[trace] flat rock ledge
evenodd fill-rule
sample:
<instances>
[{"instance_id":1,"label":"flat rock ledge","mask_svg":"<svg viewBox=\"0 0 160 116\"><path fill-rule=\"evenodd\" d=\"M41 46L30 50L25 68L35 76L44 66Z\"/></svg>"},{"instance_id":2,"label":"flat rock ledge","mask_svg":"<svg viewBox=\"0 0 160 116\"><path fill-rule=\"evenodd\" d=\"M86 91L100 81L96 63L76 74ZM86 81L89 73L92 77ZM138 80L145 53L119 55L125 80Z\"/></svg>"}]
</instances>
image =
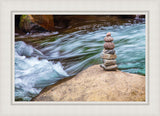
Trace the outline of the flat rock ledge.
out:
<instances>
[{"instance_id":1,"label":"flat rock ledge","mask_svg":"<svg viewBox=\"0 0 160 116\"><path fill-rule=\"evenodd\" d=\"M126 72L122 72L118 70L116 71L105 71L98 65L94 65L85 70L81 72L77 75L71 78L67 78L60 81L53 85L47 87L43 89L41 93L39 95L32 99L32 101L82 101L98 101L96 102L103 101L145 101L145 77L140 75L127 73Z\"/></svg>"}]
</instances>

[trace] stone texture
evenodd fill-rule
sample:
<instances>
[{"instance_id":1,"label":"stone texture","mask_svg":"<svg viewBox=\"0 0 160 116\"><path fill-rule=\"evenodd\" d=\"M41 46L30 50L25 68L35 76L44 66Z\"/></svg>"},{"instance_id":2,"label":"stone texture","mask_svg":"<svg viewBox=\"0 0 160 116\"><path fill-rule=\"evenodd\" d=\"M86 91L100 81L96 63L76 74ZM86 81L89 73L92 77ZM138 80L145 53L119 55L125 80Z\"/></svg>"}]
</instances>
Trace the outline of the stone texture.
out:
<instances>
[{"instance_id":1,"label":"stone texture","mask_svg":"<svg viewBox=\"0 0 160 116\"><path fill-rule=\"evenodd\" d=\"M116 54L106 54L102 53L101 56L102 59L113 60L117 58Z\"/></svg>"},{"instance_id":2,"label":"stone texture","mask_svg":"<svg viewBox=\"0 0 160 116\"><path fill-rule=\"evenodd\" d=\"M118 66L116 65L105 66L104 64L99 65L106 71L114 71L118 69Z\"/></svg>"},{"instance_id":3,"label":"stone texture","mask_svg":"<svg viewBox=\"0 0 160 116\"><path fill-rule=\"evenodd\" d=\"M23 29L23 32L30 32L32 33L39 32L54 31L54 20L52 15L22 15L20 19L19 27L22 31Z\"/></svg>"},{"instance_id":4,"label":"stone texture","mask_svg":"<svg viewBox=\"0 0 160 116\"><path fill-rule=\"evenodd\" d=\"M45 29L49 31L54 31L54 19L52 15L32 15L30 16L34 19L32 20L35 24L36 23Z\"/></svg>"},{"instance_id":5,"label":"stone texture","mask_svg":"<svg viewBox=\"0 0 160 116\"><path fill-rule=\"evenodd\" d=\"M112 42L113 40L113 38L111 37L107 37L107 35L104 39L105 42Z\"/></svg>"},{"instance_id":6,"label":"stone texture","mask_svg":"<svg viewBox=\"0 0 160 116\"><path fill-rule=\"evenodd\" d=\"M110 101L116 101L114 102L121 101L125 101L123 102L129 101L134 102L132 101L137 101L141 102L145 101L145 77L140 75L127 73L119 71L120 70L114 71L105 71L98 65L94 65L85 70L81 72L77 75L72 78L66 80L66 79L62 80L56 84L45 88L42 91L38 96L32 99L32 101L62 101L60 102L67 101L105 101L103 102Z\"/></svg>"},{"instance_id":7,"label":"stone texture","mask_svg":"<svg viewBox=\"0 0 160 116\"><path fill-rule=\"evenodd\" d=\"M109 31L106 35L105 39L104 37L105 44L104 42L104 47L103 51L101 55L101 57L103 60L103 64L100 64L100 68L101 67L106 71L111 71L119 69L118 68L118 66L116 64L116 60L115 60L117 57L115 53L114 47L115 47L113 42L112 44L113 38L111 37L111 33Z\"/></svg>"},{"instance_id":8,"label":"stone texture","mask_svg":"<svg viewBox=\"0 0 160 116\"><path fill-rule=\"evenodd\" d=\"M107 49L114 49L115 45L114 47L114 43L110 42L105 42L104 44L104 48Z\"/></svg>"},{"instance_id":9,"label":"stone texture","mask_svg":"<svg viewBox=\"0 0 160 116\"><path fill-rule=\"evenodd\" d=\"M103 64L106 66L115 65L116 64L116 60L109 60L103 59Z\"/></svg>"},{"instance_id":10,"label":"stone texture","mask_svg":"<svg viewBox=\"0 0 160 116\"><path fill-rule=\"evenodd\" d=\"M109 32L105 35L107 36L111 36L111 33Z\"/></svg>"},{"instance_id":11,"label":"stone texture","mask_svg":"<svg viewBox=\"0 0 160 116\"><path fill-rule=\"evenodd\" d=\"M110 50L107 50L103 49L103 53L106 54L115 54L115 50L114 49Z\"/></svg>"}]
</instances>

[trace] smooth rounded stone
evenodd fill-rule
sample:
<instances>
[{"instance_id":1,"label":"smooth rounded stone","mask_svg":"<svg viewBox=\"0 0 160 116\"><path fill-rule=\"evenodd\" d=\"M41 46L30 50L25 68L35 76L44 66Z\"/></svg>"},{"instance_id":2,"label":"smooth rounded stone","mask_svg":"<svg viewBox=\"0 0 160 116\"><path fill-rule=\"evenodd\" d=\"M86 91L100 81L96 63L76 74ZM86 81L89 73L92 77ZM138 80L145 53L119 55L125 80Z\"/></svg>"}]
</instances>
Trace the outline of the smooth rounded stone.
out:
<instances>
[{"instance_id":1,"label":"smooth rounded stone","mask_svg":"<svg viewBox=\"0 0 160 116\"><path fill-rule=\"evenodd\" d=\"M104 65L106 66L115 65L116 64L116 60L108 60L104 59L103 62Z\"/></svg>"},{"instance_id":2,"label":"smooth rounded stone","mask_svg":"<svg viewBox=\"0 0 160 116\"><path fill-rule=\"evenodd\" d=\"M115 50L114 49L108 50L103 49L103 53L106 54L115 54Z\"/></svg>"},{"instance_id":3,"label":"smooth rounded stone","mask_svg":"<svg viewBox=\"0 0 160 116\"><path fill-rule=\"evenodd\" d=\"M117 58L116 54L106 54L102 53L101 56L102 59L113 60Z\"/></svg>"},{"instance_id":4,"label":"smooth rounded stone","mask_svg":"<svg viewBox=\"0 0 160 116\"><path fill-rule=\"evenodd\" d=\"M109 32L105 35L107 36L111 36L111 33Z\"/></svg>"},{"instance_id":5,"label":"smooth rounded stone","mask_svg":"<svg viewBox=\"0 0 160 116\"><path fill-rule=\"evenodd\" d=\"M114 71L118 69L118 66L116 65L106 66L103 64L101 64L100 67L101 67L106 71Z\"/></svg>"},{"instance_id":6,"label":"smooth rounded stone","mask_svg":"<svg viewBox=\"0 0 160 116\"><path fill-rule=\"evenodd\" d=\"M57 102L72 102L70 101L77 102L95 102L100 101L104 103L105 102L113 101L114 102L130 102L143 102L143 104L146 100L145 87L145 76L123 72L118 70L114 71L105 71L99 66L101 65L94 65L90 67L89 67L78 74L72 77L70 77L63 79L59 81L55 84L45 87L40 93L40 94L33 98L32 101L35 102L50 102L48 101Z\"/></svg>"},{"instance_id":7,"label":"smooth rounded stone","mask_svg":"<svg viewBox=\"0 0 160 116\"><path fill-rule=\"evenodd\" d=\"M104 39L105 42L112 42L113 40L113 38L109 36L108 38L107 35Z\"/></svg>"},{"instance_id":8,"label":"smooth rounded stone","mask_svg":"<svg viewBox=\"0 0 160 116\"><path fill-rule=\"evenodd\" d=\"M104 48L107 49L114 49L115 45L114 47L114 43L110 42L105 42L104 44Z\"/></svg>"}]
</instances>

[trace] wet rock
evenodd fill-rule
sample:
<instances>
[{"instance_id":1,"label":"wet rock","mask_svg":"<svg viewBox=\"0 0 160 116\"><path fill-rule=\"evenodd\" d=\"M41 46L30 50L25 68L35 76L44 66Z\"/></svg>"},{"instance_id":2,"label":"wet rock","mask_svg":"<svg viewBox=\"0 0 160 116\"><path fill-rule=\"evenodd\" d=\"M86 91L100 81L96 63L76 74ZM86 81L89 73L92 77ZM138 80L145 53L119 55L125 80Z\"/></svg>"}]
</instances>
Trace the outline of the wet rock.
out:
<instances>
[{"instance_id":1,"label":"wet rock","mask_svg":"<svg viewBox=\"0 0 160 116\"><path fill-rule=\"evenodd\" d=\"M33 22L39 25L45 29L49 31L54 31L54 20L53 15L31 15L32 19Z\"/></svg>"},{"instance_id":2,"label":"wet rock","mask_svg":"<svg viewBox=\"0 0 160 116\"><path fill-rule=\"evenodd\" d=\"M53 16L51 15L22 15L20 19L19 26L20 30L21 30L26 33L28 32L31 33L41 32L54 31L54 23Z\"/></svg>"}]
</instances>

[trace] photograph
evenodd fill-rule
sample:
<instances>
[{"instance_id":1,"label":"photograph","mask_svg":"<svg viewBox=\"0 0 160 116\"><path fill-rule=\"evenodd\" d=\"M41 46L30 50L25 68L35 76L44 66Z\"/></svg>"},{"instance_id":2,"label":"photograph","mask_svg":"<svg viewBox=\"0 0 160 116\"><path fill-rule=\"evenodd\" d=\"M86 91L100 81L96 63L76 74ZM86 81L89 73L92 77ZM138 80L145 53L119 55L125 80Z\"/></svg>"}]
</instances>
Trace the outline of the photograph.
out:
<instances>
[{"instance_id":1,"label":"photograph","mask_svg":"<svg viewBox=\"0 0 160 116\"><path fill-rule=\"evenodd\" d=\"M39 0L0 0L0 77L0 116L89 116L160 116L160 59L160 54L158 51L160 48L160 6L159 8L160 0L146 0L92 0Z\"/></svg>"},{"instance_id":2,"label":"photograph","mask_svg":"<svg viewBox=\"0 0 160 116\"><path fill-rule=\"evenodd\" d=\"M88 103L91 102L102 102L106 103L111 102L140 102L145 103L147 100L146 88L147 84L146 82L147 68L147 60L146 53L147 55L146 22L146 14L142 13L133 14L121 14L123 13L115 14L49 14L41 14L15 13L13 19L14 27L13 59L14 66L13 67L13 98L15 103L22 102L56 102L60 103L71 102L69 103L78 102Z\"/></svg>"}]
</instances>

